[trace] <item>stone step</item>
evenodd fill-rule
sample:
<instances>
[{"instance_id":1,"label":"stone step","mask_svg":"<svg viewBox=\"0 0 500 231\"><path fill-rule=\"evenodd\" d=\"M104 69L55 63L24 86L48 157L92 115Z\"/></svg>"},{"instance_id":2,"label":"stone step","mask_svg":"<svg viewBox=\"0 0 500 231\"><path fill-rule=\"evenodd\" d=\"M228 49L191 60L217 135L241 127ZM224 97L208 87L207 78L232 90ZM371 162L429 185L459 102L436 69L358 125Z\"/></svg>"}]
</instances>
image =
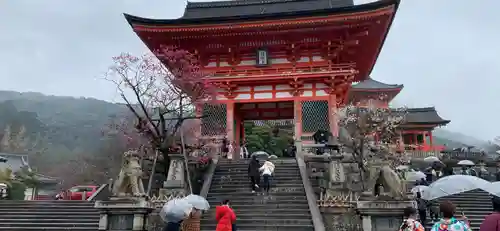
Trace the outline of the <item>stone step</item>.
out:
<instances>
[{"instance_id":1,"label":"stone step","mask_svg":"<svg viewBox=\"0 0 500 231\"><path fill-rule=\"evenodd\" d=\"M94 221L96 222L84 222L62 223L59 222L55 223L48 223L44 224L28 222L18 222L6 224L4 223L0 223L0 229L4 228L24 228L28 229L45 230L49 228L49 229L60 228L59 230L65 230L63 229L72 230L77 227L82 228L94 228L95 231L98 227L98 221Z\"/></svg>"},{"instance_id":2,"label":"stone step","mask_svg":"<svg viewBox=\"0 0 500 231\"><path fill-rule=\"evenodd\" d=\"M87 218L79 218L75 219L67 218L57 218L51 217L53 218L40 218L36 219L24 218L8 219L4 218L0 218L0 224L7 225L5 224L20 223L30 223L28 222L40 224L49 223L67 224L70 223L89 223L94 224L98 222L99 218L96 219L95 217Z\"/></svg>"},{"instance_id":3,"label":"stone step","mask_svg":"<svg viewBox=\"0 0 500 231\"><path fill-rule=\"evenodd\" d=\"M254 212L261 210L285 210L289 209L295 211L299 210L304 211L308 213L309 208L308 204L303 203L301 204L245 204L231 205L231 206L235 211Z\"/></svg>"},{"instance_id":4,"label":"stone step","mask_svg":"<svg viewBox=\"0 0 500 231\"><path fill-rule=\"evenodd\" d=\"M246 196L234 195L229 198L232 202L239 201L244 201L249 203L254 201L265 200L277 200L281 201L284 200L303 201L307 201L307 197L305 195L295 196L287 196L285 195L277 197L265 198L265 196L261 195L255 195L251 197ZM221 201L228 198L222 196L221 197L211 196L209 195L206 199L210 202L215 201L213 202L218 201L223 202Z\"/></svg>"},{"instance_id":5,"label":"stone step","mask_svg":"<svg viewBox=\"0 0 500 231\"><path fill-rule=\"evenodd\" d=\"M237 218L236 224L239 225L246 224L261 225L265 224L272 225L312 225L312 222L310 217L306 218L300 219L291 219L269 218L265 218L261 220L249 218ZM208 225L212 224L216 224L216 220L214 219L202 219L202 224L206 224Z\"/></svg>"},{"instance_id":6,"label":"stone step","mask_svg":"<svg viewBox=\"0 0 500 231\"><path fill-rule=\"evenodd\" d=\"M6 204L0 204L0 207L14 207L18 206L25 207L29 206L32 207L40 207L57 208L62 207L81 208L93 208L94 206L94 204L88 205L90 204L82 204L78 205L70 204L35 204L23 203L19 204L15 203L10 204L4 203Z\"/></svg>"},{"instance_id":7,"label":"stone step","mask_svg":"<svg viewBox=\"0 0 500 231\"><path fill-rule=\"evenodd\" d=\"M231 203L230 201L231 206L235 207L239 205L247 205L251 203L251 204L256 205L276 205L280 204L284 205L289 204L303 204L307 205L307 201L291 200L280 200L282 199L274 200L269 200L271 201L265 200L237 200L231 199Z\"/></svg>"},{"instance_id":8,"label":"stone step","mask_svg":"<svg viewBox=\"0 0 500 231\"><path fill-rule=\"evenodd\" d=\"M226 192L221 191L217 192L210 190L208 196L221 198L230 199L234 196L242 197L245 196L250 197L255 196L255 193L253 193L249 190L247 188L247 191L241 191L236 194L229 194ZM304 196L306 192L300 191L294 191L290 192L278 191L279 192L274 192L270 193L272 197L273 196L275 197L286 196Z\"/></svg>"},{"instance_id":9,"label":"stone step","mask_svg":"<svg viewBox=\"0 0 500 231\"><path fill-rule=\"evenodd\" d=\"M292 225L294 224L286 225L281 225L277 226L273 224L241 224L237 223L236 226L237 226L237 230L248 231L313 231L314 229L313 225ZM202 226L201 230L204 231L211 231L215 230L216 226L217 225L212 223L210 224L203 224L202 222Z\"/></svg>"},{"instance_id":10,"label":"stone step","mask_svg":"<svg viewBox=\"0 0 500 231\"><path fill-rule=\"evenodd\" d=\"M250 187L251 182L248 180L244 180L246 181L227 181L226 183L220 182L212 182L212 183L211 187L226 187L230 186L237 187ZM302 186L303 185L302 181L298 180L282 181L284 180L274 180L275 179L271 180L271 182L272 185L298 185ZM263 183L262 179L259 184L260 185L264 184Z\"/></svg>"},{"instance_id":11,"label":"stone step","mask_svg":"<svg viewBox=\"0 0 500 231\"><path fill-rule=\"evenodd\" d=\"M263 220L268 218L273 219L300 219L309 218L310 220L311 215L309 214L304 214L304 212L309 212L304 210L305 211L295 211L284 213L277 214L275 213L268 213L270 214L255 212L257 213L249 213L241 212L237 214L237 219L250 219ZM214 219L215 219L215 210L210 212L203 215L203 219L209 220Z\"/></svg>"},{"instance_id":12,"label":"stone step","mask_svg":"<svg viewBox=\"0 0 500 231\"><path fill-rule=\"evenodd\" d=\"M23 206L18 205L20 206L4 207L0 207L0 211L11 210L29 210L48 211L98 211L93 207L85 207L87 208L79 207L66 207L62 206L54 207L56 206L50 207L33 206L27 205L21 205Z\"/></svg>"},{"instance_id":13,"label":"stone step","mask_svg":"<svg viewBox=\"0 0 500 231\"><path fill-rule=\"evenodd\" d=\"M5 231L17 230L30 231L42 231L40 230L47 231L55 231L70 230L89 231L97 231L95 230L99 227L55 227L46 226L48 227L43 226L33 227L34 228L18 227L1 227L0 225L0 230Z\"/></svg>"},{"instance_id":14,"label":"stone step","mask_svg":"<svg viewBox=\"0 0 500 231\"><path fill-rule=\"evenodd\" d=\"M212 183L211 189L228 188L226 189L241 188L247 188L251 185L250 184L249 182L246 182L246 185L242 183L238 184L233 184L233 183L214 185ZM271 186L278 187L298 188L303 188L303 184L301 183L290 183L286 182L284 183L272 181L270 183Z\"/></svg>"},{"instance_id":15,"label":"stone step","mask_svg":"<svg viewBox=\"0 0 500 231\"><path fill-rule=\"evenodd\" d=\"M250 177L249 177L247 173L243 173L245 174L240 174L222 175L214 175L213 179L211 180L215 181L220 180L218 181L237 180L246 180L248 181ZM293 180L300 180L302 179L300 175L278 175L277 177L276 173L273 177L273 179ZM264 178L261 175L260 179Z\"/></svg>"},{"instance_id":16,"label":"stone step","mask_svg":"<svg viewBox=\"0 0 500 231\"><path fill-rule=\"evenodd\" d=\"M80 218L85 219L99 219L100 215L97 212L93 214L55 214L51 213L39 214L29 213L31 214L8 213L4 213L0 214L0 219L37 219L44 218L42 219L51 218L57 218L72 219L76 219Z\"/></svg>"},{"instance_id":17,"label":"stone step","mask_svg":"<svg viewBox=\"0 0 500 231\"><path fill-rule=\"evenodd\" d=\"M247 193L252 194L248 187L244 188L240 187L241 188L211 188L210 191L214 193L232 194L236 194ZM295 193L304 194L305 192L304 188L297 188L277 187L276 187L272 185L271 184L270 193L274 195L274 193L284 193L282 194Z\"/></svg>"},{"instance_id":18,"label":"stone step","mask_svg":"<svg viewBox=\"0 0 500 231\"><path fill-rule=\"evenodd\" d=\"M77 200L0 200L0 204L9 204L13 203L20 204L48 204L46 203L53 204L94 204L94 202Z\"/></svg>"}]
</instances>

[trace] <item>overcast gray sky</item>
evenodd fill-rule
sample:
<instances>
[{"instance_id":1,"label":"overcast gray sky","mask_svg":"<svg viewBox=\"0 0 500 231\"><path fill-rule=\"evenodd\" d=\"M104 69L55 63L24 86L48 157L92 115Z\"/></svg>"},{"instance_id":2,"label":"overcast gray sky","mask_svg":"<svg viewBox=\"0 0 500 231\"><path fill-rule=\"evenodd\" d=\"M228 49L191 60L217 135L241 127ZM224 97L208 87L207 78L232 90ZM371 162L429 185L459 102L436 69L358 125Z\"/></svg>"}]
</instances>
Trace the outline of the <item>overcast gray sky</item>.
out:
<instances>
[{"instance_id":1,"label":"overcast gray sky","mask_svg":"<svg viewBox=\"0 0 500 231\"><path fill-rule=\"evenodd\" d=\"M435 106L442 117L453 121L446 128L485 139L490 139L499 134L500 100L500 47L498 43L500 39L500 0L403 0L382 52L372 74L373 78L388 83L404 84L405 88L395 101L412 107ZM92 97L110 101L118 100L115 88L100 77L110 63L111 57L122 52L140 54L147 49L133 32L122 16L123 12L145 17L162 18L176 18L182 15L186 2L185 0L28 0L2 0L0 4L0 77L2 90L33 91L56 95Z\"/></svg>"}]
</instances>

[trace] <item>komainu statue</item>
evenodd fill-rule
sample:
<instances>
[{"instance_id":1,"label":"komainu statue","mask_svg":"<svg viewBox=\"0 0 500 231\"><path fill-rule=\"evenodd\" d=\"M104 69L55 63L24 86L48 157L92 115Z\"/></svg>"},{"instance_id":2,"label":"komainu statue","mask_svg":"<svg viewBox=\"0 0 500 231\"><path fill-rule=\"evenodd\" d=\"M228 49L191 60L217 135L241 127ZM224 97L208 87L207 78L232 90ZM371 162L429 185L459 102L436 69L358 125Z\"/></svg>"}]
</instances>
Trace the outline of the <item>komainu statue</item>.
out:
<instances>
[{"instance_id":1,"label":"komainu statue","mask_svg":"<svg viewBox=\"0 0 500 231\"><path fill-rule=\"evenodd\" d=\"M145 196L145 193L142 180L142 169L140 163L140 157L138 151L134 150L129 150L123 154L123 159L121 169L118 178L114 183L112 187L112 195L119 197L128 197L126 196L140 197Z\"/></svg>"},{"instance_id":2,"label":"komainu statue","mask_svg":"<svg viewBox=\"0 0 500 231\"><path fill-rule=\"evenodd\" d=\"M378 185L379 184L383 187L384 193L382 193L394 199L403 199L405 196L406 192L404 183L399 176L393 169L388 166L384 166L380 168L378 177L376 181Z\"/></svg>"}]
</instances>

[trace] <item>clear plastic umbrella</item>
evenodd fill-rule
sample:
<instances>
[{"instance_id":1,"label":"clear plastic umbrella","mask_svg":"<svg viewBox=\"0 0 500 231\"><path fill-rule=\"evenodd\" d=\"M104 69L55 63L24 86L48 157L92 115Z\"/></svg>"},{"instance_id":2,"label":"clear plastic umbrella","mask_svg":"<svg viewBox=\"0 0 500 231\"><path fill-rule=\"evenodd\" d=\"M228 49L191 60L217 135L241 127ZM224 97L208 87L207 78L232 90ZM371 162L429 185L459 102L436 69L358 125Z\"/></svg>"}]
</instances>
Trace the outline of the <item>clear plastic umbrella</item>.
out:
<instances>
[{"instance_id":1,"label":"clear plastic umbrella","mask_svg":"<svg viewBox=\"0 0 500 231\"><path fill-rule=\"evenodd\" d=\"M163 207L160 212L160 216L164 222L178 222L185 219L190 214L193 207L187 200L181 199L173 199L169 201L163 206Z\"/></svg>"},{"instance_id":2,"label":"clear plastic umbrella","mask_svg":"<svg viewBox=\"0 0 500 231\"><path fill-rule=\"evenodd\" d=\"M426 176L423 172L419 171L413 171L411 172L406 172L406 180L411 182L415 182L421 180L421 179L426 177Z\"/></svg>"},{"instance_id":3,"label":"clear plastic umbrella","mask_svg":"<svg viewBox=\"0 0 500 231\"><path fill-rule=\"evenodd\" d=\"M400 165L396 167L396 170L409 170L409 166L407 165Z\"/></svg>"},{"instance_id":4,"label":"clear plastic umbrella","mask_svg":"<svg viewBox=\"0 0 500 231\"><path fill-rule=\"evenodd\" d=\"M203 197L198 195L192 194L191 194L187 196L182 199L185 200L195 208L199 210L208 210L210 207L209 202Z\"/></svg>"},{"instance_id":5,"label":"clear plastic umbrella","mask_svg":"<svg viewBox=\"0 0 500 231\"><path fill-rule=\"evenodd\" d=\"M430 156L423 159L423 160L428 163L440 162L440 159L438 157L434 156Z\"/></svg>"},{"instance_id":6,"label":"clear plastic umbrella","mask_svg":"<svg viewBox=\"0 0 500 231\"><path fill-rule=\"evenodd\" d=\"M495 196L500 197L500 181L498 181L496 182L491 183L483 190Z\"/></svg>"},{"instance_id":7,"label":"clear plastic umbrella","mask_svg":"<svg viewBox=\"0 0 500 231\"><path fill-rule=\"evenodd\" d=\"M462 160L458 162L457 165L469 166L473 166L475 165L474 162L473 162L469 160Z\"/></svg>"},{"instance_id":8,"label":"clear plastic umbrella","mask_svg":"<svg viewBox=\"0 0 500 231\"><path fill-rule=\"evenodd\" d=\"M269 157L269 154L263 151L257 151L253 153L252 152L251 156L263 157L267 157L265 158Z\"/></svg>"},{"instance_id":9,"label":"clear plastic umbrella","mask_svg":"<svg viewBox=\"0 0 500 231\"><path fill-rule=\"evenodd\" d=\"M268 157L270 158L268 159L278 159L278 156L274 155L272 155Z\"/></svg>"},{"instance_id":10,"label":"clear plastic umbrella","mask_svg":"<svg viewBox=\"0 0 500 231\"><path fill-rule=\"evenodd\" d=\"M430 185L424 193L422 198L428 200L433 200L439 198L457 194L468 191L478 189L486 190L489 186L490 182L474 176L464 175L453 175L441 178Z\"/></svg>"}]
</instances>

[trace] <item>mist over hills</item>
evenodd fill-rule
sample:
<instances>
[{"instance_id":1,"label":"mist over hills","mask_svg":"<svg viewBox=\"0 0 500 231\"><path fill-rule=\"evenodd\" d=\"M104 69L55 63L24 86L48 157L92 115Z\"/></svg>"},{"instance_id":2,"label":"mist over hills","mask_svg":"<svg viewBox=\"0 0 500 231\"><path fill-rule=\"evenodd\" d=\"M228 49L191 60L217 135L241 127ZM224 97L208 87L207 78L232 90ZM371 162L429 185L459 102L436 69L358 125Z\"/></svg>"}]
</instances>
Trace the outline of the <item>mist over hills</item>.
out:
<instances>
[{"instance_id":1,"label":"mist over hills","mask_svg":"<svg viewBox=\"0 0 500 231\"><path fill-rule=\"evenodd\" d=\"M46 141L51 148L52 152L57 152L56 156L65 155L69 155L76 152L95 152L102 137L102 129L109 125L110 121L114 118L126 116L129 112L127 108L123 105L90 98L78 97L52 96L34 92L30 92L0 91L0 131L4 130L7 124L23 124L30 133L40 133L44 135ZM450 147L459 147L464 145L481 146L488 143L479 139L456 132L452 132L442 128L440 128L433 133L435 137L434 142L440 144L446 144Z\"/></svg>"}]
</instances>

